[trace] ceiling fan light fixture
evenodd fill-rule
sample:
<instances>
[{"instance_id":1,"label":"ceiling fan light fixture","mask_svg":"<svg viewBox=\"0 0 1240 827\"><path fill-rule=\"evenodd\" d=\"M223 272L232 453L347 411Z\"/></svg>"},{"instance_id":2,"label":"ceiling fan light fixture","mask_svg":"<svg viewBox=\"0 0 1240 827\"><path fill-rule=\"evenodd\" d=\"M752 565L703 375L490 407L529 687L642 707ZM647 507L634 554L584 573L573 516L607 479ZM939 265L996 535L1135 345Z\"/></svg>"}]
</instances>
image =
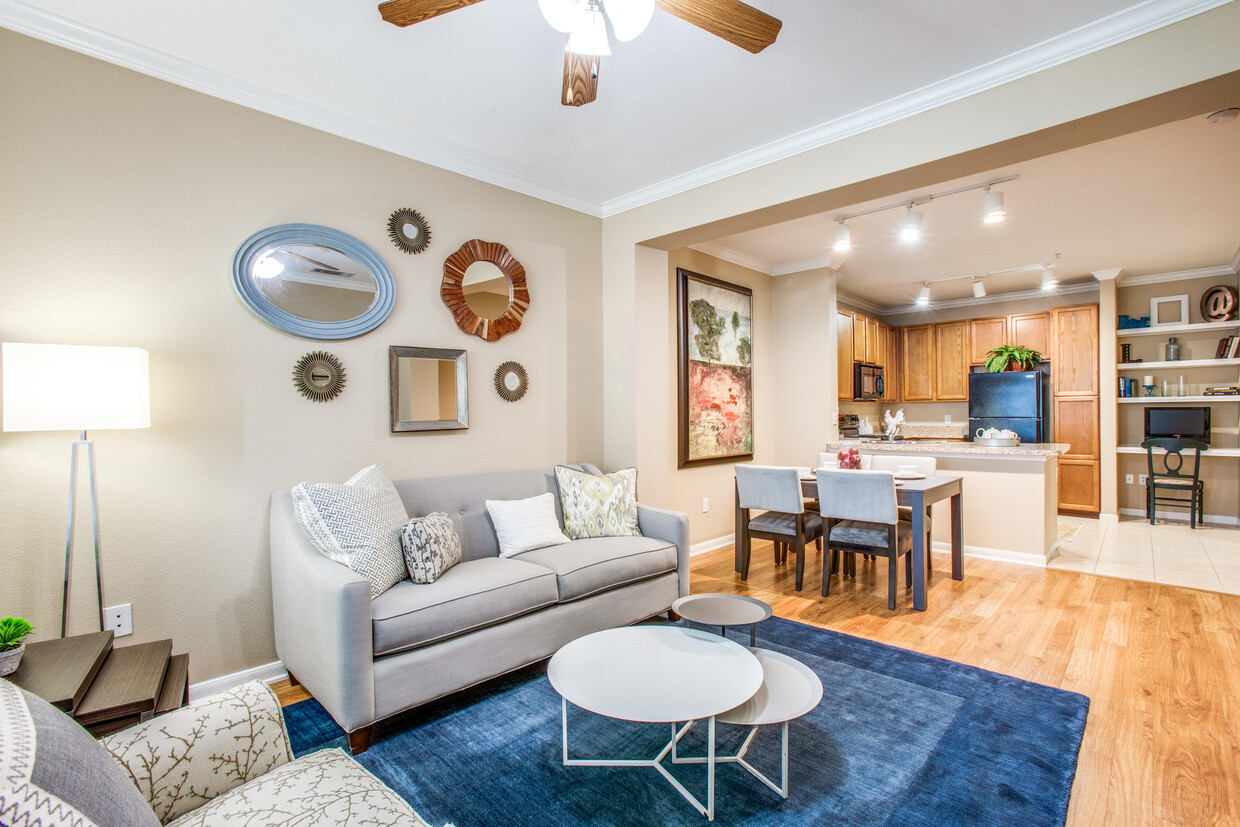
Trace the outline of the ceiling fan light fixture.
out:
<instances>
[{"instance_id":1,"label":"ceiling fan light fixture","mask_svg":"<svg viewBox=\"0 0 1240 827\"><path fill-rule=\"evenodd\" d=\"M839 222L837 226L833 248L836 252L841 252L849 250L851 246L851 236L850 229L844 222Z\"/></svg>"},{"instance_id":2,"label":"ceiling fan light fixture","mask_svg":"<svg viewBox=\"0 0 1240 827\"><path fill-rule=\"evenodd\" d=\"M655 8L655 0L605 0L605 12L612 25L613 32L619 41L628 42L640 35L651 21Z\"/></svg>"},{"instance_id":3,"label":"ceiling fan light fixture","mask_svg":"<svg viewBox=\"0 0 1240 827\"><path fill-rule=\"evenodd\" d=\"M572 33L584 27L586 23L586 15L588 0L538 0L540 11L547 23L557 30L566 33Z\"/></svg>"},{"instance_id":4,"label":"ceiling fan light fixture","mask_svg":"<svg viewBox=\"0 0 1240 827\"><path fill-rule=\"evenodd\" d=\"M1004 196L1002 192L997 190L993 190L988 187L985 189L984 202L984 223L995 223L1003 221L1007 215L1004 206Z\"/></svg>"},{"instance_id":5,"label":"ceiling fan light fixture","mask_svg":"<svg viewBox=\"0 0 1240 827\"><path fill-rule=\"evenodd\" d=\"M906 241L915 241L920 238L923 215L919 212L912 209L910 205L900 233L901 238Z\"/></svg>"},{"instance_id":6,"label":"ceiling fan light fixture","mask_svg":"<svg viewBox=\"0 0 1240 827\"><path fill-rule=\"evenodd\" d=\"M570 33L566 47L566 51L576 54L594 56L606 56L611 54L607 37L606 25L603 11L596 0L591 0L585 13L587 21L583 27Z\"/></svg>"},{"instance_id":7,"label":"ceiling fan light fixture","mask_svg":"<svg viewBox=\"0 0 1240 827\"><path fill-rule=\"evenodd\" d=\"M927 283L923 282L923 286L919 291L916 300L916 304L920 306L925 306L929 304L930 296L930 288Z\"/></svg>"}]
</instances>

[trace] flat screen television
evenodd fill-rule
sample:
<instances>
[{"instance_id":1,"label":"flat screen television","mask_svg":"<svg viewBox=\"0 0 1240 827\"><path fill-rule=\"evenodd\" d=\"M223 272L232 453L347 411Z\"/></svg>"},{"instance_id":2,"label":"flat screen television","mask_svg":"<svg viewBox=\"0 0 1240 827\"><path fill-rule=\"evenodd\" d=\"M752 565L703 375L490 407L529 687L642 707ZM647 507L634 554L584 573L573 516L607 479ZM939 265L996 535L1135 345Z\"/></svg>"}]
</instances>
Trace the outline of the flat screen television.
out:
<instances>
[{"instance_id":1,"label":"flat screen television","mask_svg":"<svg viewBox=\"0 0 1240 827\"><path fill-rule=\"evenodd\" d=\"M1144 422L1145 438L1181 438L1198 440L1205 443L1210 443L1210 407L1145 407L1144 412Z\"/></svg>"}]
</instances>

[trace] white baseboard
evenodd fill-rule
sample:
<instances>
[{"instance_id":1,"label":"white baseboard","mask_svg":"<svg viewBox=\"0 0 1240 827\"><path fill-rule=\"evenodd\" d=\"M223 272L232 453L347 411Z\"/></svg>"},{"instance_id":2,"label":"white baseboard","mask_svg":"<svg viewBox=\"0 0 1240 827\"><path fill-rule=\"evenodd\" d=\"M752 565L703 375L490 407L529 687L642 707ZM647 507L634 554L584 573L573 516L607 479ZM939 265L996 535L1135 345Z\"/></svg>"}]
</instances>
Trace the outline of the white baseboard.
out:
<instances>
[{"instance_id":1,"label":"white baseboard","mask_svg":"<svg viewBox=\"0 0 1240 827\"><path fill-rule=\"evenodd\" d=\"M1157 519L1188 523L1190 519L1188 511L1186 509L1173 511L1159 511ZM1229 515L1215 515L1206 513L1202 522L1226 525L1240 525L1240 518ZM1145 509L1121 508L1120 514L1132 516L1146 517Z\"/></svg>"},{"instance_id":2,"label":"white baseboard","mask_svg":"<svg viewBox=\"0 0 1240 827\"><path fill-rule=\"evenodd\" d=\"M966 545L964 547L964 555L968 557L1020 564L1036 567L1045 568L1048 557L1056 550L1058 545L1057 540L1046 556L1029 553ZM950 543L934 541L931 549L936 552L950 555L951 549Z\"/></svg>"},{"instance_id":3,"label":"white baseboard","mask_svg":"<svg viewBox=\"0 0 1240 827\"><path fill-rule=\"evenodd\" d=\"M191 703L218 693L229 690L248 682L258 680L267 683L286 678L288 674L280 660L194 684L189 685L189 699Z\"/></svg>"},{"instance_id":4,"label":"white baseboard","mask_svg":"<svg viewBox=\"0 0 1240 827\"><path fill-rule=\"evenodd\" d=\"M734 541L735 534L729 534L690 546L690 557L716 550L725 546L732 545Z\"/></svg>"},{"instance_id":5,"label":"white baseboard","mask_svg":"<svg viewBox=\"0 0 1240 827\"><path fill-rule=\"evenodd\" d=\"M1119 514L1100 513L1097 518L1099 522L1117 523L1119 520Z\"/></svg>"}]
</instances>

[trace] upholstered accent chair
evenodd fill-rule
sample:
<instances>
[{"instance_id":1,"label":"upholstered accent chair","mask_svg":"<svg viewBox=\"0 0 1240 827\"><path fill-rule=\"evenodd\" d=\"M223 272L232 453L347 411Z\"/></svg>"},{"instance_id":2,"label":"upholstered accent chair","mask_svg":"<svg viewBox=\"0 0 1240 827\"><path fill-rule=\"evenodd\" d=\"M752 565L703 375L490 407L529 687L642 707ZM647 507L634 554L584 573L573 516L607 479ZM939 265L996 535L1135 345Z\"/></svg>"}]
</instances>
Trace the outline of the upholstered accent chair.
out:
<instances>
[{"instance_id":1,"label":"upholstered accent chair","mask_svg":"<svg viewBox=\"0 0 1240 827\"><path fill-rule=\"evenodd\" d=\"M862 456L862 469L897 472L900 465L913 465L919 473L932 477L937 471L937 458L930 456L895 454L891 455L873 454ZM931 506L926 506L925 522L926 538L926 562L928 571L932 569L931 540L932 527L931 514ZM899 509L900 519L911 522L912 518L911 508L901 506Z\"/></svg>"},{"instance_id":2,"label":"upholstered accent chair","mask_svg":"<svg viewBox=\"0 0 1240 827\"><path fill-rule=\"evenodd\" d=\"M895 609L895 595L898 577L898 558L911 552L912 524L899 519L893 474L885 471L845 470L819 468L817 474L820 508L827 548L832 557L838 552L888 557L888 609ZM828 597L830 577L834 567L824 558L822 594ZM906 579L911 582L911 558L906 558ZM855 563L846 567L848 571L855 571Z\"/></svg>"},{"instance_id":3,"label":"upholstered accent chair","mask_svg":"<svg viewBox=\"0 0 1240 827\"><path fill-rule=\"evenodd\" d=\"M791 467L761 466L745 464L735 466L737 498L741 514L742 537L738 538L742 549L742 580L747 579L753 538L771 540L775 545L774 561L777 565L786 561L789 545L796 553L796 590L801 590L803 583L805 546L822 538L822 521L818 514L806 512L798 469ZM749 516L752 509L765 512L755 517Z\"/></svg>"}]
</instances>

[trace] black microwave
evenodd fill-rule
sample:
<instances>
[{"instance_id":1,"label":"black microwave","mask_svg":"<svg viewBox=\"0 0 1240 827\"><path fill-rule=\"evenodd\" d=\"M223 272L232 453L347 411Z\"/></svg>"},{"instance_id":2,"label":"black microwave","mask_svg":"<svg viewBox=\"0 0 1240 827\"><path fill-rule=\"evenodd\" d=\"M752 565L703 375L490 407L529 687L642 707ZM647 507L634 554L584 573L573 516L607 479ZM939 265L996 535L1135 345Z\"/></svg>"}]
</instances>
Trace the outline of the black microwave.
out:
<instances>
[{"instance_id":1,"label":"black microwave","mask_svg":"<svg viewBox=\"0 0 1240 827\"><path fill-rule=\"evenodd\" d=\"M874 400L881 399L884 395L884 368L879 365L857 362L854 366L854 377L853 381L854 393L854 400Z\"/></svg>"}]
</instances>

